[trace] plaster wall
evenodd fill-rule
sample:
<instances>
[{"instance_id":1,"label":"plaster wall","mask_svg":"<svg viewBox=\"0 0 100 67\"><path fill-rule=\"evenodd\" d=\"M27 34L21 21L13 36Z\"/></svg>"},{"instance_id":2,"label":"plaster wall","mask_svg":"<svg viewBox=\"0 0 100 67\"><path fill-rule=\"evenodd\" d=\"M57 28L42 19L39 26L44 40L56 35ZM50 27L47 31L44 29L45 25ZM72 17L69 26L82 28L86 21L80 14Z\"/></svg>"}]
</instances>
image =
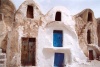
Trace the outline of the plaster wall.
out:
<instances>
[{"instance_id":1,"label":"plaster wall","mask_svg":"<svg viewBox=\"0 0 100 67\"><path fill-rule=\"evenodd\" d=\"M35 59L39 59L36 61L38 62L37 65L39 67L44 67L48 66L49 67L53 67L54 65L54 56L55 52L62 53L64 53L65 56L64 61L64 65L67 66L73 63L73 62L77 62L75 61L80 62L82 59L82 61L86 61L86 58L80 47L79 48L78 38L75 30L74 27L75 22L72 19L72 18L69 13L68 14L66 10L63 6L62 8L65 10L59 10L58 7L56 7L54 8L45 15L46 16L42 18L43 23L42 26L39 27L38 38L37 53L37 58ZM63 47L53 47L53 30L62 30L63 32ZM61 18L65 19L66 20L56 21L55 20L55 13L58 11L60 11L62 15ZM60 6L59 8L61 8Z\"/></svg>"},{"instance_id":2,"label":"plaster wall","mask_svg":"<svg viewBox=\"0 0 100 67\"><path fill-rule=\"evenodd\" d=\"M41 11L39 9L38 5L32 0L26 0L19 8L16 12L15 17L15 22L13 24L13 29L12 30L8 32L8 41L7 45L8 43L7 50L7 67L17 67L22 66L21 61L21 56L22 42L22 37L31 38L36 38L36 46L37 44L37 39L38 33L38 29L41 24L41 20L40 20L42 15ZM27 18L26 14L27 12L27 6L29 5L33 6L34 11L33 15L34 13L34 18Z\"/></svg>"},{"instance_id":3,"label":"plaster wall","mask_svg":"<svg viewBox=\"0 0 100 67\"><path fill-rule=\"evenodd\" d=\"M90 44L98 45L97 31L97 22L94 16L94 14L92 10L90 9L86 9L76 15L74 17L76 24L75 25L75 29L77 33L79 42L79 44L85 55L88 56L88 52L87 47L88 49L87 45L92 45ZM90 30L90 38L91 42L92 43L88 44L87 37L87 31ZM91 13L92 21L87 21L88 17L88 13L90 12Z\"/></svg>"}]
</instances>

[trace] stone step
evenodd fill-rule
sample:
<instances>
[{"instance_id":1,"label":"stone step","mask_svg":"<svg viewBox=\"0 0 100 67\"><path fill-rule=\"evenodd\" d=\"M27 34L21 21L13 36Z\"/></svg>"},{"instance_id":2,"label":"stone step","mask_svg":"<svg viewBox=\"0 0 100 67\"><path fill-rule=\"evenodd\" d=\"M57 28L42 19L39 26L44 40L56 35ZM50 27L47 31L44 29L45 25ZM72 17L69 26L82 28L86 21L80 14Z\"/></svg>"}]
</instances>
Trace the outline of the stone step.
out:
<instances>
[{"instance_id":1,"label":"stone step","mask_svg":"<svg viewBox=\"0 0 100 67\"><path fill-rule=\"evenodd\" d=\"M0 53L0 59L6 59L6 54L4 53Z\"/></svg>"},{"instance_id":2,"label":"stone step","mask_svg":"<svg viewBox=\"0 0 100 67\"><path fill-rule=\"evenodd\" d=\"M6 61L6 59L0 59L1 64L3 62L1 61Z\"/></svg>"},{"instance_id":3,"label":"stone step","mask_svg":"<svg viewBox=\"0 0 100 67\"><path fill-rule=\"evenodd\" d=\"M6 67L6 53L0 53L0 67Z\"/></svg>"},{"instance_id":4,"label":"stone step","mask_svg":"<svg viewBox=\"0 0 100 67\"><path fill-rule=\"evenodd\" d=\"M3 64L0 64L0 67L7 67Z\"/></svg>"},{"instance_id":5,"label":"stone step","mask_svg":"<svg viewBox=\"0 0 100 67\"><path fill-rule=\"evenodd\" d=\"M6 58L5 60L1 60L0 58L0 67L6 67Z\"/></svg>"},{"instance_id":6,"label":"stone step","mask_svg":"<svg viewBox=\"0 0 100 67\"><path fill-rule=\"evenodd\" d=\"M2 49L0 49L0 53L2 53Z\"/></svg>"},{"instance_id":7,"label":"stone step","mask_svg":"<svg viewBox=\"0 0 100 67\"><path fill-rule=\"evenodd\" d=\"M5 64L5 61L1 61L0 59L0 64Z\"/></svg>"},{"instance_id":8,"label":"stone step","mask_svg":"<svg viewBox=\"0 0 100 67\"><path fill-rule=\"evenodd\" d=\"M0 59L0 67L6 67L6 59Z\"/></svg>"}]
</instances>

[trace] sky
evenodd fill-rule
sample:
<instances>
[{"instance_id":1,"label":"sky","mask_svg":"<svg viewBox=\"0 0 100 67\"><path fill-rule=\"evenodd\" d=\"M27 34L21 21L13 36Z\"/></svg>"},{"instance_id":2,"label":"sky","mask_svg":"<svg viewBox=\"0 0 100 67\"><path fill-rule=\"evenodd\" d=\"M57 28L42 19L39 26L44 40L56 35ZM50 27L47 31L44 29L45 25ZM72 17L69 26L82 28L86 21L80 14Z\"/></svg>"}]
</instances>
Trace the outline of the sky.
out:
<instances>
[{"instance_id":1,"label":"sky","mask_svg":"<svg viewBox=\"0 0 100 67\"><path fill-rule=\"evenodd\" d=\"M100 10L100 0L35 0L35 2L40 6L40 10L41 9L43 14L45 14L51 9L56 6L64 6L65 7L70 11L72 15L74 15L80 12L85 9L89 8L92 9L96 18L100 17L100 12L99 14ZM18 8L25 0L12 0L16 7L17 10Z\"/></svg>"}]
</instances>

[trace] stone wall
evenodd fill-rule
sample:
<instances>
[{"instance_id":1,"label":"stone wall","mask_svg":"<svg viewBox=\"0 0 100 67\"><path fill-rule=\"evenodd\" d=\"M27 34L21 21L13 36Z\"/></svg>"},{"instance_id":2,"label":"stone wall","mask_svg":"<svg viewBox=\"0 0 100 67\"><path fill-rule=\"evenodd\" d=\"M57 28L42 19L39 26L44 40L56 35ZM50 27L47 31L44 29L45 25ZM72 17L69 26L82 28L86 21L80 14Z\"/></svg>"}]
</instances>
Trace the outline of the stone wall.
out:
<instances>
[{"instance_id":1,"label":"stone wall","mask_svg":"<svg viewBox=\"0 0 100 67\"><path fill-rule=\"evenodd\" d=\"M3 20L4 20L6 25L8 28L7 28L8 30L10 26L11 27L14 21L14 15L16 10L14 4L9 0L1 0L1 2L0 13L2 13L4 17Z\"/></svg>"},{"instance_id":2,"label":"stone wall","mask_svg":"<svg viewBox=\"0 0 100 67\"><path fill-rule=\"evenodd\" d=\"M92 61L87 62L83 63L78 64L80 63L74 63L70 66L69 64L69 67L100 67L100 61L94 60Z\"/></svg>"},{"instance_id":3,"label":"stone wall","mask_svg":"<svg viewBox=\"0 0 100 67\"><path fill-rule=\"evenodd\" d=\"M7 41L8 31L11 31L12 26L14 22L14 21L15 7L11 1L9 0L1 0L0 11L0 17L1 15L0 20L1 18L0 23L0 48L4 50L1 51L6 52L7 45Z\"/></svg>"},{"instance_id":4,"label":"stone wall","mask_svg":"<svg viewBox=\"0 0 100 67\"><path fill-rule=\"evenodd\" d=\"M23 47L22 42L22 37L27 38L36 38L36 45L38 44L37 39L38 41L37 35L38 37L38 29L41 24L41 17L43 16L37 4L32 0L26 0L26 1L22 3L22 4L16 12L15 17L15 21L13 25L12 31L9 32L8 37L8 46L7 51L8 49L7 54L7 61L8 59L7 63L8 61L7 67L17 67L22 66L21 61L21 53L22 55L21 51L22 53L21 49L22 51L22 45ZM27 17L27 12L28 6L34 7L33 8L33 16L34 16L33 18L29 17Z\"/></svg>"},{"instance_id":5,"label":"stone wall","mask_svg":"<svg viewBox=\"0 0 100 67\"><path fill-rule=\"evenodd\" d=\"M100 48L100 18L97 18L97 31L98 35L97 33L98 37L98 45Z\"/></svg>"},{"instance_id":6,"label":"stone wall","mask_svg":"<svg viewBox=\"0 0 100 67\"><path fill-rule=\"evenodd\" d=\"M87 57L88 55L88 45L98 45L97 31L97 23L95 18L94 15L93 11L89 9L86 9L84 10L78 14L74 16L74 18L76 22L76 30L78 35L79 43L81 48L84 52ZM91 41L89 44L88 40ZM88 33L88 31L89 31L89 32ZM88 38L89 38L90 39L88 39Z\"/></svg>"},{"instance_id":7,"label":"stone wall","mask_svg":"<svg viewBox=\"0 0 100 67\"><path fill-rule=\"evenodd\" d=\"M0 48L2 48L4 53L5 51L7 55L7 67L18 67L22 66L21 63L21 55L23 51L22 50L22 38L36 38L36 66L41 66L45 67L49 65L51 67L52 67L54 58L54 53L57 52L65 53L66 57L65 62L65 66L72 65L68 67L78 67L89 66L88 64L83 64L84 63L83 59L87 62L85 63L89 63L90 65L90 67L94 65L94 63L90 63L86 61L86 55L88 58L88 50L93 49L95 54L94 54L96 59L96 55L97 53L100 57L100 48L98 47L99 35L99 19L97 19L98 21L98 25L96 19L95 19L93 11L90 9L86 9L81 12L78 14L72 17L70 14L70 12L63 7L59 6L57 9L57 7L51 10L45 15L43 15L38 5L32 0L25 0L16 12L15 13L15 8L13 4L10 0L2 0L2 4L3 3L0 7ZM65 47L59 48L55 48L51 45L53 45L52 41L53 37L53 30L62 30L64 31L63 45ZM61 12L61 21L55 21L55 18L56 12ZM29 10L28 12L28 7L31 7L34 10L32 10L29 8L30 12ZM95 63L97 62L97 67L99 66L98 62L96 61ZM74 63L74 61L76 65L72 66ZM97 31L98 33L98 39L97 36ZM82 64L78 64L81 62ZM97 27L97 25L98 26L98 30ZM49 50L50 52L50 53L48 52ZM45 62L46 64L43 63Z\"/></svg>"}]
</instances>

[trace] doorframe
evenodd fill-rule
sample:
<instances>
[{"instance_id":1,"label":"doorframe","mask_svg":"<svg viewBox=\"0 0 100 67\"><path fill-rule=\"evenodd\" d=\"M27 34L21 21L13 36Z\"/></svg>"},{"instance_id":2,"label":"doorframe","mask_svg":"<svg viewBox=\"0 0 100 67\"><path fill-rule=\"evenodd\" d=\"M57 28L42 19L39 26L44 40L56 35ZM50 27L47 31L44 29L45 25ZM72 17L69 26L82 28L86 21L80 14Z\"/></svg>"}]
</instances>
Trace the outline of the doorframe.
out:
<instances>
[{"instance_id":1,"label":"doorframe","mask_svg":"<svg viewBox=\"0 0 100 67\"><path fill-rule=\"evenodd\" d=\"M55 30L54 28L52 36L52 44L54 44L54 31L58 31L62 32L62 47L63 47L64 35L64 31L62 30ZM54 45L53 46L54 48Z\"/></svg>"},{"instance_id":2,"label":"doorframe","mask_svg":"<svg viewBox=\"0 0 100 67\"><path fill-rule=\"evenodd\" d=\"M54 53L53 62L53 67L56 67L54 66L55 58L55 53L59 53L61 52L56 52ZM65 65L65 53L61 53L64 54L63 66L64 67Z\"/></svg>"},{"instance_id":3,"label":"doorframe","mask_svg":"<svg viewBox=\"0 0 100 67\"><path fill-rule=\"evenodd\" d=\"M37 50L36 52L37 46L37 37L21 37L20 41L21 39L20 43L21 41L21 45L20 48L21 46L20 53L20 66L23 66L21 62L21 57L22 53L21 49L22 51L22 38L29 38L27 39L31 38L35 38L36 42L35 43L35 67L37 65L36 60L36 54ZM29 45L29 40L28 43ZM26 66L28 66L27 64Z\"/></svg>"}]
</instances>

